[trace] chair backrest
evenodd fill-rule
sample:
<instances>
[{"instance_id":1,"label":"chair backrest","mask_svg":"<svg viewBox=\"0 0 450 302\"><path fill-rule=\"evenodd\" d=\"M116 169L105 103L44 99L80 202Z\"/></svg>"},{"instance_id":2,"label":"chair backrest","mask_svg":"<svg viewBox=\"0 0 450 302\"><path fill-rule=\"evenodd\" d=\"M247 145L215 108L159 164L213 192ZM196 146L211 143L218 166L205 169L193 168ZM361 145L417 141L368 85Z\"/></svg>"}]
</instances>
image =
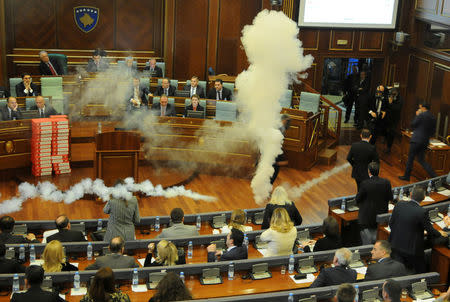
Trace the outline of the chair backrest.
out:
<instances>
[{"instance_id":1,"label":"chair backrest","mask_svg":"<svg viewBox=\"0 0 450 302\"><path fill-rule=\"evenodd\" d=\"M162 74L164 78L165 76L165 62L156 62L156 66L160 67L162 70Z\"/></svg>"},{"instance_id":2,"label":"chair backrest","mask_svg":"<svg viewBox=\"0 0 450 302\"><path fill-rule=\"evenodd\" d=\"M170 97L168 99L168 103L174 105L175 105L175 99Z\"/></svg>"},{"instance_id":3,"label":"chair backrest","mask_svg":"<svg viewBox=\"0 0 450 302\"><path fill-rule=\"evenodd\" d=\"M206 81L199 81L198 84L198 86L203 88L205 91L206 93ZM191 80L187 80L186 83L187 87L188 86L191 84Z\"/></svg>"},{"instance_id":4,"label":"chair backrest","mask_svg":"<svg viewBox=\"0 0 450 302\"><path fill-rule=\"evenodd\" d=\"M6 106L7 106L7 99L0 99L0 109L1 109Z\"/></svg>"},{"instance_id":5,"label":"chair backrest","mask_svg":"<svg viewBox=\"0 0 450 302\"><path fill-rule=\"evenodd\" d=\"M221 101L217 101L216 104L216 113L215 118L216 120L227 121L236 121L237 113L237 106L235 102Z\"/></svg>"},{"instance_id":6,"label":"chair backrest","mask_svg":"<svg viewBox=\"0 0 450 302\"><path fill-rule=\"evenodd\" d=\"M117 62L117 66L120 67L124 67L125 65L125 60L118 60ZM137 67L137 61L133 61L133 68L136 69Z\"/></svg>"},{"instance_id":7,"label":"chair backrest","mask_svg":"<svg viewBox=\"0 0 450 302\"><path fill-rule=\"evenodd\" d=\"M319 111L320 99L320 94L311 93L302 91L300 97L299 111L300 110L316 113Z\"/></svg>"},{"instance_id":8,"label":"chair backrest","mask_svg":"<svg viewBox=\"0 0 450 302\"><path fill-rule=\"evenodd\" d=\"M145 88L149 89L150 87L150 77L141 77L140 80L140 86L141 88Z\"/></svg>"},{"instance_id":9,"label":"chair backrest","mask_svg":"<svg viewBox=\"0 0 450 302\"><path fill-rule=\"evenodd\" d=\"M291 107L292 97L292 90L288 89L287 89L280 99L279 101L282 108L289 108Z\"/></svg>"},{"instance_id":10,"label":"chair backrest","mask_svg":"<svg viewBox=\"0 0 450 302\"><path fill-rule=\"evenodd\" d=\"M234 87L235 87L234 83L231 83L223 82L223 87L227 88L227 89L231 90L232 94L234 91Z\"/></svg>"},{"instance_id":11,"label":"chair backrest","mask_svg":"<svg viewBox=\"0 0 450 302\"><path fill-rule=\"evenodd\" d=\"M53 58L58 61L58 62L63 69L63 73L65 76L68 72L67 62L68 60L66 55L64 54L48 54L49 58Z\"/></svg>"},{"instance_id":12,"label":"chair backrest","mask_svg":"<svg viewBox=\"0 0 450 302\"><path fill-rule=\"evenodd\" d=\"M154 96L153 99L153 104L156 104L160 102L160 97L158 96L159 97Z\"/></svg>"},{"instance_id":13,"label":"chair backrest","mask_svg":"<svg viewBox=\"0 0 450 302\"><path fill-rule=\"evenodd\" d=\"M50 96L54 99L64 99L63 94L62 77L41 77L41 87L42 95Z\"/></svg>"},{"instance_id":14,"label":"chair backrest","mask_svg":"<svg viewBox=\"0 0 450 302\"><path fill-rule=\"evenodd\" d=\"M170 79L170 85L175 87L176 89L178 86L178 80L174 79ZM158 86L161 86L162 82L162 78L159 78L158 81Z\"/></svg>"},{"instance_id":15,"label":"chair backrest","mask_svg":"<svg viewBox=\"0 0 450 302\"><path fill-rule=\"evenodd\" d=\"M21 82L22 80L23 79L18 77L16 78L11 78L9 79L10 87L10 95L16 97L17 97L16 92L15 86Z\"/></svg>"},{"instance_id":16,"label":"chair backrest","mask_svg":"<svg viewBox=\"0 0 450 302\"><path fill-rule=\"evenodd\" d=\"M34 96L33 98L26 98L25 100L25 104L26 110L30 110L32 106L33 108L34 104L35 106L36 104Z\"/></svg>"}]
</instances>

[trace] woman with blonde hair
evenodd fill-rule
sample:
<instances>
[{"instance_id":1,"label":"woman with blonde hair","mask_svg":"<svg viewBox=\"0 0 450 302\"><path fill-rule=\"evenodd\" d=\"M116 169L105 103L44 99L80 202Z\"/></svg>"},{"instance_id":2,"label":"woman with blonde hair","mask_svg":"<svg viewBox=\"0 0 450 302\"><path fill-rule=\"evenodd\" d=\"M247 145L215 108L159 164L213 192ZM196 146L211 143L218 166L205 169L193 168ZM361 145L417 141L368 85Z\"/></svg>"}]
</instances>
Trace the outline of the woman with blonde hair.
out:
<instances>
[{"instance_id":1,"label":"woman with blonde hair","mask_svg":"<svg viewBox=\"0 0 450 302\"><path fill-rule=\"evenodd\" d=\"M247 226L245 225L246 221L246 216L245 212L241 209L237 209L232 211L229 225L224 226L221 228L221 232L225 234L229 233L232 228L234 228L238 229L244 233L254 230L251 226Z\"/></svg>"},{"instance_id":2,"label":"woman with blonde hair","mask_svg":"<svg viewBox=\"0 0 450 302\"><path fill-rule=\"evenodd\" d=\"M292 254L293 250L293 247L297 237L297 231L292 222L285 208L276 208L273 212L270 224L270 228L263 232L260 237L261 240L268 242L267 253L265 256L279 256Z\"/></svg>"},{"instance_id":3,"label":"woman with blonde hair","mask_svg":"<svg viewBox=\"0 0 450 302\"><path fill-rule=\"evenodd\" d=\"M157 255L154 261L152 263L153 251L154 253L155 244L151 242L148 246L148 253L144 263L144 267L155 266L171 266L179 264L186 264L185 259L178 256L178 250L175 245L171 242L166 240L161 240L157 245Z\"/></svg>"},{"instance_id":4,"label":"woman with blonde hair","mask_svg":"<svg viewBox=\"0 0 450 302\"><path fill-rule=\"evenodd\" d=\"M47 244L42 255L44 262L42 266L46 273L50 272L71 271L78 271L78 268L67 261L61 242L57 240L53 240Z\"/></svg>"},{"instance_id":5,"label":"woman with blonde hair","mask_svg":"<svg viewBox=\"0 0 450 302\"><path fill-rule=\"evenodd\" d=\"M272 214L275 209L280 207L285 208L288 213L290 218L295 226L301 225L302 221L302 217L299 212L295 205L295 203L290 200L286 191L282 186L278 186L273 190L271 198L264 211L264 216L262 225L260 229L265 229L269 228L269 225L271 220Z\"/></svg>"}]
</instances>

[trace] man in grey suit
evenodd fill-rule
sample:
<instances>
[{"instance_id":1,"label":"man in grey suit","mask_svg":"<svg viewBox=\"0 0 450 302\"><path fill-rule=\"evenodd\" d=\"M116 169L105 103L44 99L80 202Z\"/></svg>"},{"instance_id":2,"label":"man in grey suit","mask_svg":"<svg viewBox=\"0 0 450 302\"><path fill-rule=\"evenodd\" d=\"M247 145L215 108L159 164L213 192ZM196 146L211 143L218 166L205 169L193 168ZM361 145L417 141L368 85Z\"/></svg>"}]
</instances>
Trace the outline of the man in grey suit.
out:
<instances>
[{"instance_id":1,"label":"man in grey suit","mask_svg":"<svg viewBox=\"0 0 450 302\"><path fill-rule=\"evenodd\" d=\"M110 255L102 256L98 257L94 263L85 268L88 270L97 270L103 267L109 267L113 269L124 268L132 268L139 267L134 258L129 256L123 255L124 249L124 240L120 237L115 237L111 239L109 247L111 253Z\"/></svg>"},{"instance_id":2,"label":"man in grey suit","mask_svg":"<svg viewBox=\"0 0 450 302\"><path fill-rule=\"evenodd\" d=\"M168 228L163 230L156 238L181 238L185 237L198 236L199 234L196 228L196 226L186 225L183 223L184 217L184 211L180 208L174 208L171 212L170 217L171 215L171 220L173 224L172 226Z\"/></svg>"},{"instance_id":3,"label":"man in grey suit","mask_svg":"<svg viewBox=\"0 0 450 302\"><path fill-rule=\"evenodd\" d=\"M391 247L389 242L385 240L380 240L375 243L371 252L372 256L372 260L376 260L377 262L368 266L367 271L365 276L365 280L375 280L403 276L407 274L405 267L402 263L394 260L390 257L391 251Z\"/></svg>"}]
</instances>

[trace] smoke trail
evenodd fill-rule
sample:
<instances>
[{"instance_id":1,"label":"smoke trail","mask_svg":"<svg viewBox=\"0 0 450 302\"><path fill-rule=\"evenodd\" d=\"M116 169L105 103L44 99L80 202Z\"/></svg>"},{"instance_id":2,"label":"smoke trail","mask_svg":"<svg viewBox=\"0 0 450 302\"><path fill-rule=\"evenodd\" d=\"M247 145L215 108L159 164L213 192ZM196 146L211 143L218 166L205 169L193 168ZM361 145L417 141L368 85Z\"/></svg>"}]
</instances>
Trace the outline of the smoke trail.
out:
<instances>
[{"instance_id":1,"label":"smoke trail","mask_svg":"<svg viewBox=\"0 0 450 302\"><path fill-rule=\"evenodd\" d=\"M350 167L350 163L345 163L330 170L325 172L321 173L319 177L309 180L306 182L297 187L292 187L288 184L283 182L282 186L286 188L286 190L288 193L289 197L293 199L297 199L301 197L303 193L307 191L312 188L312 187L325 180L326 180L333 175L338 173Z\"/></svg>"},{"instance_id":2,"label":"smoke trail","mask_svg":"<svg viewBox=\"0 0 450 302\"><path fill-rule=\"evenodd\" d=\"M279 129L281 125L279 100L288 87L289 82L297 77L297 73L305 70L311 66L314 58L310 55L304 56L301 41L297 38L299 33L297 24L281 12L263 10L255 18L252 25L248 25L243 28L241 40L246 52L250 65L248 69L239 74L236 80L236 87L238 91L237 99L238 105L243 111L243 116L247 123L248 134L255 139L260 152L260 157L257 169L251 183L255 200L259 205L267 198L272 187L269 180L274 171L272 166L277 156L282 152L281 147L283 137Z\"/></svg>"},{"instance_id":3,"label":"smoke trail","mask_svg":"<svg viewBox=\"0 0 450 302\"><path fill-rule=\"evenodd\" d=\"M204 195L185 189L184 186L171 187L164 190L161 185L154 186L148 179L140 183L134 183L134 178L125 178L125 184L119 184L113 187L106 187L101 179L92 180L88 178L82 180L78 183L72 186L65 192L60 191L55 185L47 181L40 183L35 186L26 182L20 184L18 190L20 195L4 201L0 204L0 214L5 214L18 211L22 208L22 205L27 199L39 197L43 199L55 202L62 202L70 204L81 198L86 194L94 194L106 201L112 198L121 198L128 199L132 198L132 192L141 192L147 196L162 196L168 198L179 196L183 196L191 198L195 200L201 200L209 202L215 201L216 197Z\"/></svg>"}]
</instances>

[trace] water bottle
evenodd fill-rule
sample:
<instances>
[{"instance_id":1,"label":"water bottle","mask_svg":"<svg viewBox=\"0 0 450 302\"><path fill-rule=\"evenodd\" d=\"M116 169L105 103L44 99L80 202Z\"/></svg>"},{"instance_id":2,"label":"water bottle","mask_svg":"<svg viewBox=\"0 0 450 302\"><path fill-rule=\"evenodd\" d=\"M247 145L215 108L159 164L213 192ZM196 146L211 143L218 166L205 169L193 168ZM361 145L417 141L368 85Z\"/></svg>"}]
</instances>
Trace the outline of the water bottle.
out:
<instances>
[{"instance_id":1,"label":"water bottle","mask_svg":"<svg viewBox=\"0 0 450 302\"><path fill-rule=\"evenodd\" d=\"M403 188L400 188L400 190L398 200L401 201L403 200L403 196L404 192Z\"/></svg>"},{"instance_id":2,"label":"water bottle","mask_svg":"<svg viewBox=\"0 0 450 302\"><path fill-rule=\"evenodd\" d=\"M249 243L249 239L248 239L247 235L244 235L244 242L243 243L244 245L247 249L248 250Z\"/></svg>"},{"instance_id":3,"label":"water bottle","mask_svg":"<svg viewBox=\"0 0 450 302\"><path fill-rule=\"evenodd\" d=\"M346 202L345 198L343 198L341 204L341 210L344 211L345 211L346 207Z\"/></svg>"},{"instance_id":4,"label":"water bottle","mask_svg":"<svg viewBox=\"0 0 450 302\"><path fill-rule=\"evenodd\" d=\"M133 272L132 281L132 285L138 285L139 283L139 278L137 268L134 268Z\"/></svg>"},{"instance_id":5,"label":"water bottle","mask_svg":"<svg viewBox=\"0 0 450 302\"><path fill-rule=\"evenodd\" d=\"M295 261L294 256L292 253L289 258L288 268L288 272L289 274L293 274L294 272L294 265Z\"/></svg>"},{"instance_id":6,"label":"water bottle","mask_svg":"<svg viewBox=\"0 0 450 302\"><path fill-rule=\"evenodd\" d=\"M98 132L99 134L102 133L102 126L101 122L98 122Z\"/></svg>"},{"instance_id":7,"label":"water bottle","mask_svg":"<svg viewBox=\"0 0 450 302\"><path fill-rule=\"evenodd\" d=\"M428 182L427 191L427 195L430 195L432 191L432 182L430 181Z\"/></svg>"},{"instance_id":8,"label":"water bottle","mask_svg":"<svg viewBox=\"0 0 450 302\"><path fill-rule=\"evenodd\" d=\"M15 273L13 277L13 281L12 290L14 292L18 292L20 289L20 283L19 278L17 273Z\"/></svg>"},{"instance_id":9,"label":"water bottle","mask_svg":"<svg viewBox=\"0 0 450 302\"><path fill-rule=\"evenodd\" d=\"M233 280L234 278L234 263L232 262L230 262L228 269L228 280Z\"/></svg>"},{"instance_id":10,"label":"water bottle","mask_svg":"<svg viewBox=\"0 0 450 302\"><path fill-rule=\"evenodd\" d=\"M35 248L34 244L31 244L30 249L30 263L31 263L35 262L36 258L36 255Z\"/></svg>"},{"instance_id":11,"label":"water bottle","mask_svg":"<svg viewBox=\"0 0 450 302\"><path fill-rule=\"evenodd\" d=\"M80 287L80 276L78 271L76 271L74 277L74 281L73 283L74 289L79 289Z\"/></svg>"},{"instance_id":12,"label":"water bottle","mask_svg":"<svg viewBox=\"0 0 450 302\"><path fill-rule=\"evenodd\" d=\"M184 272L180 272L180 278L183 283L185 283L185 277Z\"/></svg>"},{"instance_id":13,"label":"water bottle","mask_svg":"<svg viewBox=\"0 0 450 302\"><path fill-rule=\"evenodd\" d=\"M189 241L188 248L188 259L192 259L193 255L193 245L192 241Z\"/></svg>"},{"instance_id":14,"label":"water bottle","mask_svg":"<svg viewBox=\"0 0 450 302\"><path fill-rule=\"evenodd\" d=\"M447 216L450 216L450 205L449 205L447 213Z\"/></svg>"},{"instance_id":15,"label":"water bottle","mask_svg":"<svg viewBox=\"0 0 450 302\"><path fill-rule=\"evenodd\" d=\"M201 228L201 217L199 214L196 219L196 226L197 230L200 230Z\"/></svg>"},{"instance_id":16,"label":"water bottle","mask_svg":"<svg viewBox=\"0 0 450 302\"><path fill-rule=\"evenodd\" d=\"M398 189L394 189L393 196L393 200L394 202L398 200Z\"/></svg>"},{"instance_id":17,"label":"water bottle","mask_svg":"<svg viewBox=\"0 0 450 302\"><path fill-rule=\"evenodd\" d=\"M19 248L19 258L21 261L25 261L25 248L23 244L21 244Z\"/></svg>"},{"instance_id":18,"label":"water bottle","mask_svg":"<svg viewBox=\"0 0 450 302\"><path fill-rule=\"evenodd\" d=\"M159 232L160 228L160 220L159 216L156 216L155 225L155 231L158 232Z\"/></svg>"},{"instance_id":19,"label":"water bottle","mask_svg":"<svg viewBox=\"0 0 450 302\"><path fill-rule=\"evenodd\" d=\"M294 302L294 298L293 293L289 293L288 300L288 302Z\"/></svg>"},{"instance_id":20,"label":"water bottle","mask_svg":"<svg viewBox=\"0 0 450 302\"><path fill-rule=\"evenodd\" d=\"M97 231L101 231L102 229L102 223L103 225L102 220L103 219L98 219L97 227Z\"/></svg>"},{"instance_id":21,"label":"water bottle","mask_svg":"<svg viewBox=\"0 0 450 302\"><path fill-rule=\"evenodd\" d=\"M88 260L92 260L93 254L93 249L92 244L93 243L89 242L87 248L87 258Z\"/></svg>"},{"instance_id":22,"label":"water bottle","mask_svg":"<svg viewBox=\"0 0 450 302\"><path fill-rule=\"evenodd\" d=\"M247 223L248 219L247 221L248 215L247 210L246 209L242 210L244 211L244 224Z\"/></svg>"},{"instance_id":23,"label":"water bottle","mask_svg":"<svg viewBox=\"0 0 450 302\"><path fill-rule=\"evenodd\" d=\"M356 293L354 301L357 302L359 301L359 287L358 285L354 285Z\"/></svg>"}]
</instances>

